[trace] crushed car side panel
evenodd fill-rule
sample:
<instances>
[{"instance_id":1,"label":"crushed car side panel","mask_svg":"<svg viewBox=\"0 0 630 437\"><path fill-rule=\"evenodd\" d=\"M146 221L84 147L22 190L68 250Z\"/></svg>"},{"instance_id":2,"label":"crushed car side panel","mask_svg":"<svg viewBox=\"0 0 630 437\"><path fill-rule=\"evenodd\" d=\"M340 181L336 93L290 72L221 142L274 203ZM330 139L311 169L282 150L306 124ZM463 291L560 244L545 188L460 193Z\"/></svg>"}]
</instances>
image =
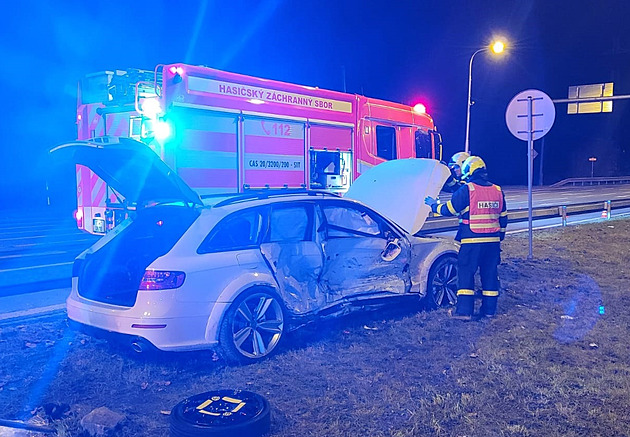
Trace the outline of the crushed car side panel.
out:
<instances>
[{"instance_id":1,"label":"crushed car side panel","mask_svg":"<svg viewBox=\"0 0 630 437\"><path fill-rule=\"evenodd\" d=\"M439 238L423 237L410 237L412 262L410 264L410 272L412 285L411 292L418 293L422 297L427 293L427 283L429 272L431 267L438 258L444 255L458 256L459 245L456 242Z\"/></svg>"}]
</instances>

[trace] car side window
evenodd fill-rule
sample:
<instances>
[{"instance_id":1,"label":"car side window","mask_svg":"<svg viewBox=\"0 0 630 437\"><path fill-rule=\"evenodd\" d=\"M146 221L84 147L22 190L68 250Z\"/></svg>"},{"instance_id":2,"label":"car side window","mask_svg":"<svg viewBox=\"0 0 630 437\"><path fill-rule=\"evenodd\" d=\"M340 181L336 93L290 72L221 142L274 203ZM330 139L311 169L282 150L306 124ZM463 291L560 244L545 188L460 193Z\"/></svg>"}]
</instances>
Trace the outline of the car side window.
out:
<instances>
[{"instance_id":1,"label":"car side window","mask_svg":"<svg viewBox=\"0 0 630 437\"><path fill-rule=\"evenodd\" d=\"M308 205L291 206L279 205L274 205L271 210L269 221L269 231L264 242L269 242L308 241L312 240L312 215L312 207Z\"/></svg>"},{"instance_id":2,"label":"car side window","mask_svg":"<svg viewBox=\"0 0 630 437\"><path fill-rule=\"evenodd\" d=\"M367 237L371 236L378 237L382 236L382 230L377 219L366 211L351 207L332 205L327 205L322 208L325 215L328 238L359 237Z\"/></svg>"},{"instance_id":3,"label":"car side window","mask_svg":"<svg viewBox=\"0 0 630 437\"><path fill-rule=\"evenodd\" d=\"M199 253L212 253L216 252L247 249L257 247L262 227L262 217L259 209L252 209L231 214L220 221L211 231L201 244L197 251Z\"/></svg>"}]
</instances>

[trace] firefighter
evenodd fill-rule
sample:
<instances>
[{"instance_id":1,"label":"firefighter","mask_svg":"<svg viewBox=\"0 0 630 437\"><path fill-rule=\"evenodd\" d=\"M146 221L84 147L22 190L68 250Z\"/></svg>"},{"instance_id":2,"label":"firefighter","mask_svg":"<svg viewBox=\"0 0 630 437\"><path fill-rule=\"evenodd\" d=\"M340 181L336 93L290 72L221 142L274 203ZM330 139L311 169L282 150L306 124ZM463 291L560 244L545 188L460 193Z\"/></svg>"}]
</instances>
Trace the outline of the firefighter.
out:
<instances>
[{"instance_id":1,"label":"firefighter","mask_svg":"<svg viewBox=\"0 0 630 437\"><path fill-rule=\"evenodd\" d=\"M450 161L447 165L451 172L451 174L444 185L442 190L450 193L453 193L459 189L463 184L461 180L461 168L464 162L470 155L466 152L457 152L452 156Z\"/></svg>"},{"instance_id":2,"label":"firefighter","mask_svg":"<svg viewBox=\"0 0 630 437\"><path fill-rule=\"evenodd\" d=\"M458 298L454 317L468 321L472 318L474 307L474 275L479 268L482 285L482 304L479 315L491 317L495 315L499 290L497 267L500 262L500 242L504 239L507 223L507 214L505 198L500 187L489 182L485 163L479 156L469 156L462 165L462 178L466 183L453 194L451 200L445 203L439 203L431 197L425 198L425 203L430 206L433 212L445 216L459 216L459 227L455 239L461 243L458 261Z\"/></svg>"}]
</instances>

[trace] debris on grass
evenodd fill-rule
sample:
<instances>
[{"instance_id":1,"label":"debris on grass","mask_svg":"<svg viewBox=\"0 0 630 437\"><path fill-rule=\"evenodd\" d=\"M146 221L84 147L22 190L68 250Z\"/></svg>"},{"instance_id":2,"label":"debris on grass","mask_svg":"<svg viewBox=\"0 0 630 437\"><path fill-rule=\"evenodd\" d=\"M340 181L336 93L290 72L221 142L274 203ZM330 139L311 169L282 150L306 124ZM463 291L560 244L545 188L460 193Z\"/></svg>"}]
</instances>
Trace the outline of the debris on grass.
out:
<instances>
[{"instance_id":1,"label":"debris on grass","mask_svg":"<svg viewBox=\"0 0 630 437\"><path fill-rule=\"evenodd\" d=\"M97 437L112 435L120 426L126 418L124 415L113 411L106 407L100 407L95 409L82 418L80 422L81 426L86 433L91 436L99 436Z\"/></svg>"}]
</instances>

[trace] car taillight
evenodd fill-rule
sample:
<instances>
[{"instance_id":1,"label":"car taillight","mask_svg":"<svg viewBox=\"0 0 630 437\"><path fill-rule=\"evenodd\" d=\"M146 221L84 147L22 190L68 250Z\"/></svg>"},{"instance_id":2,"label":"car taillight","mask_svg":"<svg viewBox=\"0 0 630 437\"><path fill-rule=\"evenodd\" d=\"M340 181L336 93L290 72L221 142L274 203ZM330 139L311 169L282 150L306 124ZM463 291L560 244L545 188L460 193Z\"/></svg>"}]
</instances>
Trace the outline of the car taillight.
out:
<instances>
[{"instance_id":1,"label":"car taillight","mask_svg":"<svg viewBox=\"0 0 630 437\"><path fill-rule=\"evenodd\" d=\"M74 217L77 223L77 227L82 229L83 227L83 210L82 208L78 208L74 213Z\"/></svg>"},{"instance_id":2,"label":"car taillight","mask_svg":"<svg viewBox=\"0 0 630 437\"><path fill-rule=\"evenodd\" d=\"M175 289L180 287L183 283L185 279L185 273L180 271L164 271L146 270L140 284L140 289L147 290L152 290Z\"/></svg>"}]
</instances>

